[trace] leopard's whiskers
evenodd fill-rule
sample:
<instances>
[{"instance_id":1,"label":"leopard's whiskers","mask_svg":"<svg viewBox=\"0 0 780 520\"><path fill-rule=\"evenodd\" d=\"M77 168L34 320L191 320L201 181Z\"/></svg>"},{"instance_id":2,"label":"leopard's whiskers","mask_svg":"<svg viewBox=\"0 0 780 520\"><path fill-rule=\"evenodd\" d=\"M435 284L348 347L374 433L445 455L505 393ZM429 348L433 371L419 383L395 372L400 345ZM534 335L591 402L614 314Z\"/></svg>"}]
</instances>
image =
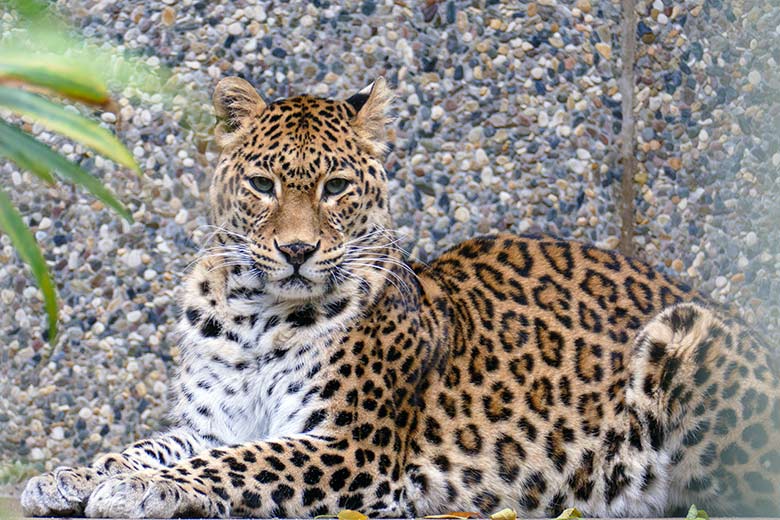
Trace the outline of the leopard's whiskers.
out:
<instances>
[{"instance_id":1,"label":"leopard's whiskers","mask_svg":"<svg viewBox=\"0 0 780 520\"><path fill-rule=\"evenodd\" d=\"M408 291L410 290L408 285L405 280L392 270L372 263L366 263L355 260L344 261L342 265L349 267L369 269L373 269L384 272L391 276L393 278L385 278L388 282L392 284L401 295L405 297L404 292L394 281L398 281Z\"/></svg>"},{"instance_id":2,"label":"leopard's whiskers","mask_svg":"<svg viewBox=\"0 0 780 520\"><path fill-rule=\"evenodd\" d=\"M228 229L223 226L210 224L206 224L198 227L201 228L214 229L207 237L204 241L204 245L214 238L218 233L223 233L233 238L238 240L243 243L248 243L249 241L247 236L237 232Z\"/></svg>"}]
</instances>

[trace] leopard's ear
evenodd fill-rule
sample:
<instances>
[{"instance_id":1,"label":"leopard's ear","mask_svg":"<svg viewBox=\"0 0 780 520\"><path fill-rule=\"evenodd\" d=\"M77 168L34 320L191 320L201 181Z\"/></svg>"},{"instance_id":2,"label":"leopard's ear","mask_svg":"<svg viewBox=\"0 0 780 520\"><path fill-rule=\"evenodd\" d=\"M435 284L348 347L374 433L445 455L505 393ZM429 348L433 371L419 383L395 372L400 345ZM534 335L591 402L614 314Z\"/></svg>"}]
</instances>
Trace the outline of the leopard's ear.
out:
<instances>
[{"instance_id":1,"label":"leopard's ear","mask_svg":"<svg viewBox=\"0 0 780 520\"><path fill-rule=\"evenodd\" d=\"M266 104L249 82L237 77L228 77L221 80L216 86L213 96L213 103L217 119L217 125L215 131L215 135L218 146L222 148L228 146L238 138L246 127L247 122L258 115L266 108Z\"/></svg>"},{"instance_id":2,"label":"leopard's ear","mask_svg":"<svg viewBox=\"0 0 780 520\"><path fill-rule=\"evenodd\" d=\"M383 77L379 77L374 82L346 100L355 110L355 114L352 120L351 125L356 133L361 144L368 152L377 157L381 157L386 150L386 126L390 120L387 113L393 98L393 93L388 87Z\"/></svg>"}]
</instances>

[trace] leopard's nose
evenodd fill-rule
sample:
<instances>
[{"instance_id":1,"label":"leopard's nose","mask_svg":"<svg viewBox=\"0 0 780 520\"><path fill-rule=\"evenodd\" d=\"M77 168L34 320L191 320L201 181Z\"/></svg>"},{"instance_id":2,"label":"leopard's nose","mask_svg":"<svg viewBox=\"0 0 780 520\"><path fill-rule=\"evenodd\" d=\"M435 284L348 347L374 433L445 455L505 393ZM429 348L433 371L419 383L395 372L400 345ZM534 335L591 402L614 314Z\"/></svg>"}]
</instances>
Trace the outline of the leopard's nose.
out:
<instances>
[{"instance_id":1,"label":"leopard's nose","mask_svg":"<svg viewBox=\"0 0 780 520\"><path fill-rule=\"evenodd\" d=\"M296 241L291 243L281 245L275 242L276 247L288 263L293 266L296 270L312 256L319 247L319 242L316 244L312 244L301 241Z\"/></svg>"}]
</instances>

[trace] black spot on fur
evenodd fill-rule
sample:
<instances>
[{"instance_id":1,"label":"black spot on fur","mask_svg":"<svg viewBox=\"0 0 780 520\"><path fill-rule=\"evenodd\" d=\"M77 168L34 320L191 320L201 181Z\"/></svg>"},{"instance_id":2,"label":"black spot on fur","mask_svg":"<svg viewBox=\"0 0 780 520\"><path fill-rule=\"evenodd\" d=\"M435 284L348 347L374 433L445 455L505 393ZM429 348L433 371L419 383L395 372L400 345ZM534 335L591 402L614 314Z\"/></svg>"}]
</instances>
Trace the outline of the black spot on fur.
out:
<instances>
[{"instance_id":1,"label":"black spot on fur","mask_svg":"<svg viewBox=\"0 0 780 520\"><path fill-rule=\"evenodd\" d=\"M315 466L310 466L303 475L304 483L311 485L316 485L324 474L322 470Z\"/></svg>"},{"instance_id":2,"label":"black spot on fur","mask_svg":"<svg viewBox=\"0 0 780 520\"><path fill-rule=\"evenodd\" d=\"M297 467L302 467L310 458L309 456L302 452L298 450L294 450L292 456L289 460Z\"/></svg>"},{"instance_id":3,"label":"black spot on fur","mask_svg":"<svg viewBox=\"0 0 780 520\"><path fill-rule=\"evenodd\" d=\"M201 313L198 309L192 308L187 308L186 315L188 320L192 326L196 326L198 321L201 317Z\"/></svg>"},{"instance_id":4,"label":"black spot on fur","mask_svg":"<svg viewBox=\"0 0 780 520\"><path fill-rule=\"evenodd\" d=\"M352 482L349 487L349 491L355 491L359 489L365 488L371 485L373 481L373 477L369 473L365 472L361 472L354 477Z\"/></svg>"},{"instance_id":5,"label":"black spot on fur","mask_svg":"<svg viewBox=\"0 0 780 520\"><path fill-rule=\"evenodd\" d=\"M696 492L701 492L707 490L712 484L712 480L708 477L705 476L700 478L694 477L688 482L686 487L691 491Z\"/></svg>"},{"instance_id":6,"label":"black spot on fur","mask_svg":"<svg viewBox=\"0 0 780 520\"><path fill-rule=\"evenodd\" d=\"M325 498L326 496L322 490L318 488L308 488L304 490L302 498L303 504L304 506L308 506L312 504Z\"/></svg>"},{"instance_id":7,"label":"black spot on fur","mask_svg":"<svg viewBox=\"0 0 780 520\"><path fill-rule=\"evenodd\" d=\"M284 484L280 484L271 494L272 500L277 504L281 506L284 502L288 500L294 496L294 491L291 487Z\"/></svg>"},{"instance_id":8,"label":"black spot on fur","mask_svg":"<svg viewBox=\"0 0 780 520\"><path fill-rule=\"evenodd\" d=\"M772 482L764 477L758 472L749 472L744 475L745 480L748 484L751 490L757 493L770 494L774 492L774 486Z\"/></svg>"},{"instance_id":9,"label":"black spot on fur","mask_svg":"<svg viewBox=\"0 0 780 520\"><path fill-rule=\"evenodd\" d=\"M673 310L670 317L670 324L673 331L683 336L689 333L695 322L699 316L698 312L694 309L690 307L678 307Z\"/></svg>"},{"instance_id":10,"label":"black spot on fur","mask_svg":"<svg viewBox=\"0 0 780 520\"><path fill-rule=\"evenodd\" d=\"M726 465L745 464L748 462L748 454L740 447L735 443L731 443L721 452L720 457L722 463Z\"/></svg>"},{"instance_id":11,"label":"black spot on fur","mask_svg":"<svg viewBox=\"0 0 780 520\"><path fill-rule=\"evenodd\" d=\"M265 457L266 462L274 469L277 471L284 471L286 467L281 461L281 460L274 456Z\"/></svg>"},{"instance_id":12,"label":"black spot on fur","mask_svg":"<svg viewBox=\"0 0 780 520\"><path fill-rule=\"evenodd\" d=\"M323 454L320 458L323 464L327 466L333 466L337 464L340 464L344 462L344 457L340 455L334 454Z\"/></svg>"},{"instance_id":13,"label":"black spot on fur","mask_svg":"<svg viewBox=\"0 0 780 520\"><path fill-rule=\"evenodd\" d=\"M753 449L759 449L766 445L768 441L768 436L763 425L759 424L754 424L744 429L742 433L742 440L750 444Z\"/></svg>"},{"instance_id":14,"label":"black spot on fur","mask_svg":"<svg viewBox=\"0 0 780 520\"><path fill-rule=\"evenodd\" d=\"M330 488L334 491L338 491L343 488L346 483L346 479L350 476L350 471L345 468L341 468L334 472L331 477L329 483Z\"/></svg>"},{"instance_id":15,"label":"black spot on fur","mask_svg":"<svg viewBox=\"0 0 780 520\"><path fill-rule=\"evenodd\" d=\"M622 463L618 463L613 468L612 473L605 478L605 499L608 505L622 492L622 490L630 484L631 478L626 474L625 467Z\"/></svg>"},{"instance_id":16,"label":"black spot on fur","mask_svg":"<svg viewBox=\"0 0 780 520\"><path fill-rule=\"evenodd\" d=\"M327 411L323 409L313 411L307 419L303 428L302 433L305 433L310 431L323 422L327 416Z\"/></svg>"},{"instance_id":17,"label":"black spot on fur","mask_svg":"<svg viewBox=\"0 0 780 520\"><path fill-rule=\"evenodd\" d=\"M525 491L518 501L519 505L524 509L531 511L539 507L542 496L547 488L547 484L541 472L535 472L525 479L522 487Z\"/></svg>"},{"instance_id":18,"label":"black spot on fur","mask_svg":"<svg viewBox=\"0 0 780 520\"><path fill-rule=\"evenodd\" d=\"M212 317L208 317L204 322L201 327L201 332L203 336L208 337L215 337L219 336L222 332L222 325L219 321Z\"/></svg>"},{"instance_id":19,"label":"black spot on fur","mask_svg":"<svg viewBox=\"0 0 780 520\"><path fill-rule=\"evenodd\" d=\"M278 475L272 472L265 470L260 471L254 478L260 483L265 484L277 481L279 479Z\"/></svg>"},{"instance_id":20,"label":"black spot on fur","mask_svg":"<svg viewBox=\"0 0 780 520\"><path fill-rule=\"evenodd\" d=\"M286 321L296 327L304 327L313 325L316 321L316 312L313 306L308 306L308 305L299 308L291 314L287 316Z\"/></svg>"},{"instance_id":21,"label":"black spot on fur","mask_svg":"<svg viewBox=\"0 0 780 520\"><path fill-rule=\"evenodd\" d=\"M563 511L566 499L566 496L562 493L559 492L553 496L548 505L545 511L546 516L553 518L559 515Z\"/></svg>"},{"instance_id":22,"label":"black spot on fur","mask_svg":"<svg viewBox=\"0 0 780 520\"><path fill-rule=\"evenodd\" d=\"M724 409L719 411L717 415L714 430L715 435L725 436L736 427L737 419L735 411L729 408Z\"/></svg>"},{"instance_id":23,"label":"black spot on fur","mask_svg":"<svg viewBox=\"0 0 780 520\"><path fill-rule=\"evenodd\" d=\"M248 490L244 490L242 494L242 506L252 509L256 509L261 507L261 498L259 494L252 492Z\"/></svg>"},{"instance_id":24,"label":"black spot on fur","mask_svg":"<svg viewBox=\"0 0 780 520\"><path fill-rule=\"evenodd\" d=\"M264 326L263 332L266 332L279 324L281 320L280 320L279 316L274 315L269 318Z\"/></svg>"},{"instance_id":25,"label":"black spot on fur","mask_svg":"<svg viewBox=\"0 0 780 520\"><path fill-rule=\"evenodd\" d=\"M325 315L326 319L331 319L337 316L343 312L346 308L349 302L348 298L343 299L335 302L329 303L324 305Z\"/></svg>"}]
</instances>

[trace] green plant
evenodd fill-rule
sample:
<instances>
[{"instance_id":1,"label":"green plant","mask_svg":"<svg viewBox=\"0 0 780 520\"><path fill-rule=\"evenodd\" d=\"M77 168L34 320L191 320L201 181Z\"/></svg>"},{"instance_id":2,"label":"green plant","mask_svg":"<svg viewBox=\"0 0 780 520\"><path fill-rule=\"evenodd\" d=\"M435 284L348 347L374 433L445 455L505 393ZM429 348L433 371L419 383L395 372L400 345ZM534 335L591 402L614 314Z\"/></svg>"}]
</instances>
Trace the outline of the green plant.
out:
<instances>
[{"instance_id":1,"label":"green plant","mask_svg":"<svg viewBox=\"0 0 780 520\"><path fill-rule=\"evenodd\" d=\"M0 9L12 13L10 25L7 17L0 18L0 116L3 110L16 117L29 120L81 143L96 152L138 173L140 169L131 154L112 133L70 107L64 108L63 103L74 103L117 113L116 104L109 95L109 89L120 89L127 98L152 92L170 112L170 117L192 136L199 148L206 148L211 138L213 119L210 100L206 92L195 91L164 67L154 70L145 64L145 57L129 55L106 42L92 42L80 36L50 9L52 3L41 0L0 0ZM49 185L60 179L83 187L131 223L131 213L99 180L37 140L18 126L0 117L0 155L32 173ZM29 265L43 294L49 323L48 337L51 343L56 335L57 301L55 287L42 254L32 234L0 184L0 230L9 236L21 259Z\"/></svg>"},{"instance_id":2,"label":"green plant","mask_svg":"<svg viewBox=\"0 0 780 520\"><path fill-rule=\"evenodd\" d=\"M9 40L0 45L0 108L17 118L24 118L72 139L140 174L140 169L129 151L113 134L94 121L64 107L50 98L90 105L106 110L115 106L109 94L106 75L98 73L95 64L112 58L104 53L96 53L68 36L44 6L35 1L3 2L16 10L20 19L27 23ZM54 184L58 178L83 187L131 223L132 213L96 178L7 120L0 119L0 155L32 173L45 183ZM32 233L4 190L0 190L0 229L7 234L22 260L29 265L43 295L49 324L48 333L50 342L56 337L58 311L55 285L40 249Z\"/></svg>"},{"instance_id":3,"label":"green plant","mask_svg":"<svg viewBox=\"0 0 780 520\"><path fill-rule=\"evenodd\" d=\"M11 53L0 55L0 107L74 139L111 159L140 173L140 169L129 152L116 137L93 121L63 108L56 103L23 88L45 89L54 95L100 106L107 106L110 101L106 86L97 80L83 77L84 68L73 64L64 63L55 55L42 55L31 59ZM131 223L131 212L97 179L75 164L9 122L0 120L0 155L14 162L20 167L29 171L48 184L57 182L52 172L62 179L82 186ZM21 257L30 267L44 296L45 305L49 320L49 338L55 338L57 321L57 301L55 288L45 261L33 235L5 192L0 190L0 228L8 235Z\"/></svg>"},{"instance_id":4,"label":"green plant","mask_svg":"<svg viewBox=\"0 0 780 520\"><path fill-rule=\"evenodd\" d=\"M709 515L703 510L697 508L695 504L692 504L690 507L685 520L709 520Z\"/></svg>"},{"instance_id":5,"label":"green plant","mask_svg":"<svg viewBox=\"0 0 780 520\"><path fill-rule=\"evenodd\" d=\"M42 472L43 468L43 464L35 464L23 463L17 460L13 462L5 462L0 465L0 485L17 484L24 481L29 478Z\"/></svg>"}]
</instances>

